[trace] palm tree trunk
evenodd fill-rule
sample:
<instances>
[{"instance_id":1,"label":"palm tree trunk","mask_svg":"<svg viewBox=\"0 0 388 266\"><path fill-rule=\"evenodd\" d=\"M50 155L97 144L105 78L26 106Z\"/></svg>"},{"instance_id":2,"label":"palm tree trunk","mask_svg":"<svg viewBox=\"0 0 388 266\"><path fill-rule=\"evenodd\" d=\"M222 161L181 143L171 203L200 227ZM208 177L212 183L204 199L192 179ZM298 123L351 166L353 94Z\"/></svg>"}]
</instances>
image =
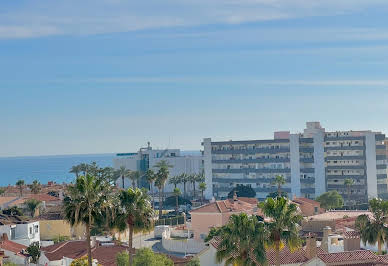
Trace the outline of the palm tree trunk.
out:
<instances>
[{"instance_id":1,"label":"palm tree trunk","mask_svg":"<svg viewBox=\"0 0 388 266\"><path fill-rule=\"evenodd\" d=\"M88 260L88 266L92 266L92 259L91 244L90 227L91 223L91 219L90 212L89 213L89 222L90 223L86 224L86 228L87 244Z\"/></svg>"},{"instance_id":2,"label":"palm tree trunk","mask_svg":"<svg viewBox=\"0 0 388 266\"><path fill-rule=\"evenodd\" d=\"M128 243L129 251L128 249L129 259L129 266L133 265L132 264L132 255L133 241L132 243L133 239L133 226L130 220L129 222L129 238Z\"/></svg>"},{"instance_id":3,"label":"palm tree trunk","mask_svg":"<svg viewBox=\"0 0 388 266\"><path fill-rule=\"evenodd\" d=\"M204 196L203 195L204 191L202 189L201 194L202 194L201 197L201 205L203 205L203 198Z\"/></svg>"},{"instance_id":4,"label":"palm tree trunk","mask_svg":"<svg viewBox=\"0 0 388 266\"><path fill-rule=\"evenodd\" d=\"M135 189L136 188L136 184L135 180L132 180L132 188Z\"/></svg>"},{"instance_id":5,"label":"palm tree trunk","mask_svg":"<svg viewBox=\"0 0 388 266\"><path fill-rule=\"evenodd\" d=\"M150 183L152 198L152 204L153 210L155 210L155 206L154 195L154 189L152 183L153 182Z\"/></svg>"},{"instance_id":6,"label":"palm tree trunk","mask_svg":"<svg viewBox=\"0 0 388 266\"><path fill-rule=\"evenodd\" d=\"M276 266L280 266L280 242L278 241L277 240L275 244L276 260Z\"/></svg>"},{"instance_id":7,"label":"palm tree trunk","mask_svg":"<svg viewBox=\"0 0 388 266\"><path fill-rule=\"evenodd\" d=\"M277 189L278 195L278 197L281 197L281 188L279 183L278 187L278 191Z\"/></svg>"},{"instance_id":8,"label":"palm tree trunk","mask_svg":"<svg viewBox=\"0 0 388 266\"><path fill-rule=\"evenodd\" d=\"M125 188L124 185L124 176L122 176L122 188L124 189Z\"/></svg>"},{"instance_id":9,"label":"palm tree trunk","mask_svg":"<svg viewBox=\"0 0 388 266\"><path fill-rule=\"evenodd\" d=\"M382 254L382 245L381 240L379 240L377 241L378 245L378 253L379 255Z\"/></svg>"},{"instance_id":10,"label":"palm tree trunk","mask_svg":"<svg viewBox=\"0 0 388 266\"><path fill-rule=\"evenodd\" d=\"M159 189L159 219L161 219L162 215L162 191L160 187Z\"/></svg>"},{"instance_id":11,"label":"palm tree trunk","mask_svg":"<svg viewBox=\"0 0 388 266\"><path fill-rule=\"evenodd\" d=\"M184 184L184 198L186 198L186 182L182 183Z\"/></svg>"},{"instance_id":12,"label":"palm tree trunk","mask_svg":"<svg viewBox=\"0 0 388 266\"><path fill-rule=\"evenodd\" d=\"M177 216L178 214L178 194L176 197L176 207L175 210Z\"/></svg>"}]
</instances>

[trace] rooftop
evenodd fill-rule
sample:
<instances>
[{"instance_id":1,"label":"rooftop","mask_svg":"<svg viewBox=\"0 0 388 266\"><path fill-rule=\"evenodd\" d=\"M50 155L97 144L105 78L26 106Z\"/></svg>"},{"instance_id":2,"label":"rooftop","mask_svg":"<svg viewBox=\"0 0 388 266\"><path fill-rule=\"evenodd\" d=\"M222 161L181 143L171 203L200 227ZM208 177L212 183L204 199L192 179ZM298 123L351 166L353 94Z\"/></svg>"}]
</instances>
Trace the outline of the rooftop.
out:
<instances>
[{"instance_id":1,"label":"rooftop","mask_svg":"<svg viewBox=\"0 0 388 266\"><path fill-rule=\"evenodd\" d=\"M363 214L371 216L372 215L371 212L367 211L329 211L324 213L311 216L308 217L308 220L320 221L329 220L336 220L350 218L355 218L359 216L359 215L363 215Z\"/></svg>"},{"instance_id":2,"label":"rooftop","mask_svg":"<svg viewBox=\"0 0 388 266\"><path fill-rule=\"evenodd\" d=\"M216 201L209 203L191 211L191 213L218 213L237 212L241 212L243 211L249 213L255 212L258 210L257 205L258 201L254 198L250 198L240 197L242 198L237 198L237 200L231 199Z\"/></svg>"}]
</instances>

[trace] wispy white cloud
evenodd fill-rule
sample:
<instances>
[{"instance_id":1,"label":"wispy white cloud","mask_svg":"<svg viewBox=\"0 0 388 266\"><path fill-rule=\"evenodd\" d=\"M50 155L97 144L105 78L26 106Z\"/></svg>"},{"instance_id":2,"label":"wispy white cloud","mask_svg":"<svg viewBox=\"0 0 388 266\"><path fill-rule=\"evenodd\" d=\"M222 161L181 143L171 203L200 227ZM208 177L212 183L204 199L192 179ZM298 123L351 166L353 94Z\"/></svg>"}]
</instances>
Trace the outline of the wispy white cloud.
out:
<instances>
[{"instance_id":1,"label":"wispy white cloud","mask_svg":"<svg viewBox=\"0 0 388 266\"><path fill-rule=\"evenodd\" d=\"M11 3L8 11L6 6L1 8L5 10L0 17L0 38L22 38L37 37L56 34L93 34L132 31L167 27L192 26L207 24L234 24L257 21L316 16L346 14L359 11L366 8L373 7L388 8L388 2L384 0L325 0L221 0L217 1L201 0L170 0L162 1L156 0L134 1L106 0L89 0L81 1L71 0L65 1L31 0L22 5L13 8ZM13 35L11 31L15 26L17 30Z\"/></svg>"}]
</instances>

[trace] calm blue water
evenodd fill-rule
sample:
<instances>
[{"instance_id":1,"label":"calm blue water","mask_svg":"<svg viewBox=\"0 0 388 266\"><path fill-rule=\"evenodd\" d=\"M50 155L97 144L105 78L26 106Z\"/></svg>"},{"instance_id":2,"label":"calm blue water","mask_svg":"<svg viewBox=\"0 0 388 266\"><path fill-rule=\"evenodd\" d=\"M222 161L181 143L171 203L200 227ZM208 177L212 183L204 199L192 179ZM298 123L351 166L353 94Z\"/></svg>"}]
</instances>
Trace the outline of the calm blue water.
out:
<instances>
[{"instance_id":1,"label":"calm blue water","mask_svg":"<svg viewBox=\"0 0 388 266\"><path fill-rule=\"evenodd\" d=\"M66 182L70 182L74 180L74 175L68 172L71 167L80 163L90 163L94 161L101 167L112 166L112 160L116 154L94 154L92 155L69 155L47 156L16 157L2 158L0 156L0 186L14 185L18 179L23 179L26 183L30 183L35 179L39 180L42 184L46 184L49 181L54 181L58 183Z\"/></svg>"}]
</instances>

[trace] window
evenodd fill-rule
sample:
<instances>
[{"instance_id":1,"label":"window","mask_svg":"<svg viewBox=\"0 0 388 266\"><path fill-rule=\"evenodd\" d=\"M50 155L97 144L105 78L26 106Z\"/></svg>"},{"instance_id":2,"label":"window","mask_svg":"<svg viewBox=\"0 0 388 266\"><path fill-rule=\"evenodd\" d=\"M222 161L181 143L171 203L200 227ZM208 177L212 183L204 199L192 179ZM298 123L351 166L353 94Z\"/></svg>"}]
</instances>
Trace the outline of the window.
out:
<instances>
[{"instance_id":1,"label":"window","mask_svg":"<svg viewBox=\"0 0 388 266\"><path fill-rule=\"evenodd\" d=\"M29 228L29 234L32 234L32 229L34 228L30 227Z\"/></svg>"},{"instance_id":2,"label":"window","mask_svg":"<svg viewBox=\"0 0 388 266\"><path fill-rule=\"evenodd\" d=\"M35 233L39 233L39 226L37 225L34 226L35 229Z\"/></svg>"},{"instance_id":3,"label":"window","mask_svg":"<svg viewBox=\"0 0 388 266\"><path fill-rule=\"evenodd\" d=\"M314 208L314 213L317 214L318 212L318 207L316 205Z\"/></svg>"}]
</instances>

